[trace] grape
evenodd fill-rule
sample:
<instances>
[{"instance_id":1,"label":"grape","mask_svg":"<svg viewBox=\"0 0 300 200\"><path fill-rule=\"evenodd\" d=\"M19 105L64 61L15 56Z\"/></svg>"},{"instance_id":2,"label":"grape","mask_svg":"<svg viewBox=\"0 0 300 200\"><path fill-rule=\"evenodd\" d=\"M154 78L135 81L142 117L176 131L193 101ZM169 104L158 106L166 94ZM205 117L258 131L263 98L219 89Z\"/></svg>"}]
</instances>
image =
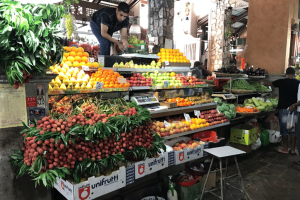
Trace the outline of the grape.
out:
<instances>
[{"instance_id":1,"label":"grape","mask_svg":"<svg viewBox=\"0 0 300 200\"><path fill-rule=\"evenodd\" d=\"M70 39L72 35L74 30L73 23L73 16L69 13L67 14L66 15L65 13L64 18L66 18L65 24L67 31L67 35L68 39Z\"/></svg>"}]
</instances>

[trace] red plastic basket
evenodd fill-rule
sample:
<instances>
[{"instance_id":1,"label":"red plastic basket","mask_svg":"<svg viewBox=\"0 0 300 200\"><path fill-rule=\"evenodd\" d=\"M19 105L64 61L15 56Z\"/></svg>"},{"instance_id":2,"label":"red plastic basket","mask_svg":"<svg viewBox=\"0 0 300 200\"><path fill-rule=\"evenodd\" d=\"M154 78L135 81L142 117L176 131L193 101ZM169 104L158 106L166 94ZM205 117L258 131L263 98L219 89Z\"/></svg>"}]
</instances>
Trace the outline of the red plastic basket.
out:
<instances>
[{"instance_id":1,"label":"red plastic basket","mask_svg":"<svg viewBox=\"0 0 300 200\"><path fill-rule=\"evenodd\" d=\"M218 142L217 141L217 133L213 131L205 131L197 133L192 136L194 140L195 139L199 139L198 138L205 142L208 141Z\"/></svg>"},{"instance_id":2,"label":"red plastic basket","mask_svg":"<svg viewBox=\"0 0 300 200\"><path fill-rule=\"evenodd\" d=\"M185 182L176 182L176 184L186 187L192 186L193 185L197 183L199 177L198 176L194 176L193 175L194 179L193 181Z\"/></svg>"}]
</instances>

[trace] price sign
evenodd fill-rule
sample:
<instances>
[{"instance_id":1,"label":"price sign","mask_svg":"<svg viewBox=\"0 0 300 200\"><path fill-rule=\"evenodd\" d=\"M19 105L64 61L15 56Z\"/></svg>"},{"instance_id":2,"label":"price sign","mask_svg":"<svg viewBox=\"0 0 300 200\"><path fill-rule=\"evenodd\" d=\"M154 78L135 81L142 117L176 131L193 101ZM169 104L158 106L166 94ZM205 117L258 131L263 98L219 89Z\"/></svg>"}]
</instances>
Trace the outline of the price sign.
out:
<instances>
[{"instance_id":1,"label":"price sign","mask_svg":"<svg viewBox=\"0 0 300 200\"><path fill-rule=\"evenodd\" d=\"M170 123L164 120L165 127L170 127L172 125Z\"/></svg>"},{"instance_id":2,"label":"price sign","mask_svg":"<svg viewBox=\"0 0 300 200\"><path fill-rule=\"evenodd\" d=\"M185 120L190 122L191 123L190 115L185 113L184 114Z\"/></svg>"},{"instance_id":3,"label":"price sign","mask_svg":"<svg viewBox=\"0 0 300 200\"><path fill-rule=\"evenodd\" d=\"M82 70L86 71L90 71L89 67L87 66L82 66Z\"/></svg>"},{"instance_id":4,"label":"price sign","mask_svg":"<svg viewBox=\"0 0 300 200\"><path fill-rule=\"evenodd\" d=\"M88 60L89 62L94 63L94 58L93 57L89 57Z\"/></svg>"},{"instance_id":5,"label":"price sign","mask_svg":"<svg viewBox=\"0 0 300 200\"><path fill-rule=\"evenodd\" d=\"M98 62L103 64L103 67L104 65L105 61L104 63L105 59L102 55L101 57L98 57Z\"/></svg>"},{"instance_id":6,"label":"price sign","mask_svg":"<svg viewBox=\"0 0 300 200\"><path fill-rule=\"evenodd\" d=\"M272 87L270 86L269 87L269 88L272 92Z\"/></svg>"},{"instance_id":7,"label":"price sign","mask_svg":"<svg viewBox=\"0 0 300 200\"><path fill-rule=\"evenodd\" d=\"M169 81L164 81L164 88L167 88L169 85Z\"/></svg>"},{"instance_id":8,"label":"price sign","mask_svg":"<svg viewBox=\"0 0 300 200\"><path fill-rule=\"evenodd\" d=\"M201 112L198 110L194 110L195 117L196 115L198 118L198 120L201 115Z\"/></svg>"},{"instance_id":9,"label":"price sign","mask_svg":"<svg viewBox=\"0 0 300 200\"><path fill-rule=\"evenodd\" d=\"M141 45L141 50L144 50L145 49L145 45Z\"/></svg>"},{"instance_id":10,"label":"price sign","mask_svg":"<svg viewBox=\"0 0 300 200\"><path fill-rule=\"evenodd\" d=\"M102 89L104 84L103 82L97 82L96 85L96 89Z\"/></svg>"},{"instance_id":11,"label":"price sign","mask_svg":"<svg viewBox=\"0 0 300 200\"><path fill-rule=\"evenodd\" d=\"M188 76L192 76L192 72L188 72L187 75Z\"/></svg>"},{"instance_id":12,"label":"price sign","mask_svg":"<svg viewBox=\"0 0 300 200\"><path fill-rule=\"evenodd\" d=\"M168 66L169 65L169 61L165 61L165 65Z\"/></svg>"},{"instance_id":13,"label":"price sign","mask_svg":"<svg viewBox=\"0 0 300 200\"><path fill-rule=\"evenodd\" d=\"M118 83L126 84L127 82L126 78L124 78L118 77L117 80L118 78Z\"/></svg>"}]
</instances>

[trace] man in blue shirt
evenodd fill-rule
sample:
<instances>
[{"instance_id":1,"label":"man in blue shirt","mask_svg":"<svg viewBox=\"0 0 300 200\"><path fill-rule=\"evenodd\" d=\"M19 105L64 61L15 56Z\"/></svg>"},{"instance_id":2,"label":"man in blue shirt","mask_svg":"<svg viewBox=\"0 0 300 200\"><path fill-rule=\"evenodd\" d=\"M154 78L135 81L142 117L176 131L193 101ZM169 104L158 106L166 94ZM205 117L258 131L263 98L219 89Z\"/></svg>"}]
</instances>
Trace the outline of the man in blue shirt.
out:
<instances>
[{"instance_id":1,"label":"man in blue shirt","mask_svg":"<svg viewBox=\"0 0 300 200\"><path fill-rule=\"evenodd\" d=\"M125 51L127 47L127 28L129 24L129 17L128 17L130 9L129 5L123 2L118 5L118 8L104 8L94 13L91 19L90 24L93 33L98 40L100 44L100 55L110 55L110 48L112 43L116 43L121 51ZM122 43L112 38L113 33L120 30L121 30L121 39Z\"/></svg>"}]
</instances>

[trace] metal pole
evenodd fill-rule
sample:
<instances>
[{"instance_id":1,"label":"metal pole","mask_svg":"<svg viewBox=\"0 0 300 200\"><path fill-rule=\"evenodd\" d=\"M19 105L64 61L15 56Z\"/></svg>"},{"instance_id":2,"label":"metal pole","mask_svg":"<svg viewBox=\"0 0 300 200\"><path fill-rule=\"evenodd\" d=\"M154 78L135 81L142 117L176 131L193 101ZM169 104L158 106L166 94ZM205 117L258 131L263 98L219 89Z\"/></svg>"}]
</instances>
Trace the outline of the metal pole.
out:
<instances>
[{"instance_id":1,"label":"metal pole","mask_svg":"<svg viewBox=\"0 0 300 200\"><path fill-rule=\"evenodd\" d=\"M223 172L222 167L222 160L221 157L219 161L220 165L220 171L221 179L220 177L221 185L221 200L224 200L223 185L223 181L222 170Z\"/></svg>"},{"instance_id":2,"label":"metal pole","mask_svg":"<svg viewBox=\"0 0 300 200\"><path fill-rule=\"evenodd\" d=\"M200 200L202 200L204 194L207 181L210 173L211 169L214 159L214 157L212 157L211 163L209 168L205 182L203 186L202 192Z\"/></svg>"},{"instance_id":3,"label":"metal pole","mask_svg":"<svg viewBox=\"0 0 300 200\"><path fill-rule=\"evenodd\" d=\"M234 156L237 169L239 175L241 180L241 186L243 191L245 195L245 199L247 199L247 195L248 196L244 188L243 182L239 167L236 157L237 156Z\"/></svg>"}]
</instances>

